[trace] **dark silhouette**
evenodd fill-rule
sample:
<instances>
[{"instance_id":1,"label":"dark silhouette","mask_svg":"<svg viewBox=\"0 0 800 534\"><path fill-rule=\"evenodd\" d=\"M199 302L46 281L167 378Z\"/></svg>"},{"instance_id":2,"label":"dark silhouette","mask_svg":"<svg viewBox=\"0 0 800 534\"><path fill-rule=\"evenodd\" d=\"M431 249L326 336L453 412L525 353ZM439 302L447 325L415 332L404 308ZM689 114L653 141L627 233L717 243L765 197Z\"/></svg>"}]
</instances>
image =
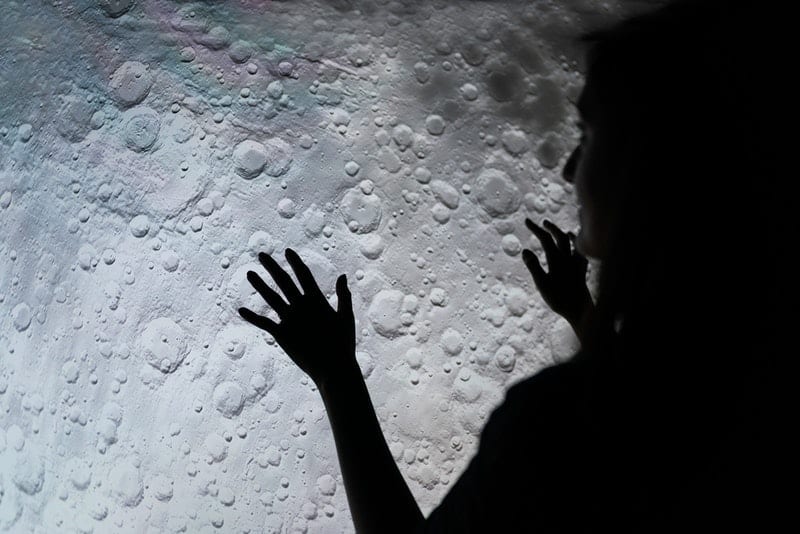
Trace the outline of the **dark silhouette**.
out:
<instances>
[{"instance_id":1,"label":"dark silhouette","mask_svg":"<svg viewBox=\"0 0 800 534\"><path fill-rule=\"evenodd\" d=\"M797 242L797 180L789 166L784 101L790 100L782 80L793 64L788 57L789 19L784 2L694 1L675 3L583 37L589 47L586 85L578 103L585 136L565 166L563 178L573 183L581 209L580 235L565 233L547 221L544 228L525 221L542 243L550 271L542 270L533 251L522 256L546 302L573 325L583 346L571 360L541 371L511 387L481 433L479 451L430 517L423 517L387 447L355 359L355 321L344 275L337 280L338 311L332 310L307 267L290 248L285 254L305 294L270 256L262 254L260 259L286 297L288 304L253 271L247 278L282 319L279 325L242 307L241 317L269 332L318 386L330 418L351 511L358 533L638 532L797 532L794 504L797 444L792 438L796 420L792 332L798 285L789 255ZM586 262L584 255L601 259L598 300L594 304L585 286Z\"/></svg>"}]
</instances>

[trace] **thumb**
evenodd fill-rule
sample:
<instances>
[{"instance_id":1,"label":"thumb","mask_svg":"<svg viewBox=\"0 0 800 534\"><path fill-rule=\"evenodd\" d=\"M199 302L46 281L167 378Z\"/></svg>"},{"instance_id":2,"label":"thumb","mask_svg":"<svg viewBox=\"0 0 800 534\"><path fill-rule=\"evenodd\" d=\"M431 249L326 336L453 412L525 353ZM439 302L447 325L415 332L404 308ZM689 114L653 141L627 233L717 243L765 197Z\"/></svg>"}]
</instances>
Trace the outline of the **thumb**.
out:
<instances>
[{"instance_id":1,"label":"thumb","mask_svg":"<svg viewBox=\"0 0 800 534\"><path fill-rule=\"evenodd\" d=\"M337 313L341 314L348 318L353 318L352 300L352 296L347 285L346 275L342 274L337 280L336 285L336 291L338 299L338 306Z\"/></svg>"}]
</instances>

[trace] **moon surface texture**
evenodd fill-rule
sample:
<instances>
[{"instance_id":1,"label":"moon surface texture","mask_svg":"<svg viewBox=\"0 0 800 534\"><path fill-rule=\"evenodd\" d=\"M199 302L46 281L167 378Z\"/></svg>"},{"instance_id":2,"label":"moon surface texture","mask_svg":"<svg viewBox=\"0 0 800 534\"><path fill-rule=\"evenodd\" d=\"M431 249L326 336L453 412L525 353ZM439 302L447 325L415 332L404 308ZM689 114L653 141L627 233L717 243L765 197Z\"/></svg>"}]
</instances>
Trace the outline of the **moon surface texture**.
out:
<instances>
[{"instance_id":1,"label":"moon surface texture","mask_svg":"<svg viewBox=\"0 0 800 534\"><path fill-rule=\"evenodd\" d=\"M236 310L243 306L278 319L245 278L252 269L275 287L256 255L268 251L290 273L283 251L292 247L304 259L334 308L336 277L347 274L356 319L357 356L390 450L425 515L441 501L476 451L482 427L510 385L573 354L579 345L567 322L547 308L521 258L524 247L545 258L538 242L523 221L550 219L566 231L578 230L573 188L561 179L561 168L578 139L574 106L584 81L583 53L572 39L582 31L619 18L643 2L489 2L357 0L240 1L98 0L31 2L9 0L0 17L0 375L0 532L65 533L354 532L330 427L318 390L269 335L240 318Z\"/></svg>"}]
</instances>

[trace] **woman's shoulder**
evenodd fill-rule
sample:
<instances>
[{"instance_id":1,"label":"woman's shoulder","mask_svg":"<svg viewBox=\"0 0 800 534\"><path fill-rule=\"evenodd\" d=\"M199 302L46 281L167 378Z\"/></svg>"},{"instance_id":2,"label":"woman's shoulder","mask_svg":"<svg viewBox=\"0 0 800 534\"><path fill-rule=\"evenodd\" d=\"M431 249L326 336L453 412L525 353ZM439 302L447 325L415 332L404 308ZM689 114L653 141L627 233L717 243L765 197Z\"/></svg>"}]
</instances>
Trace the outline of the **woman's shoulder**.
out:
<instances>
[{"instance_id":1,"label":"woman's shoulder","mask_svg":"<svg viewBox=\"0 0 800 534\"><path fill-rule=\"evenodd\" d=\"M569 401L574 395L581 367L570 361L545 368L511 386L506 392L505 400L491 414L482 431L478 451L439 510L433 516L432 525L449 524L454 532L518 532L523 516L506 512L510 510L524 510L534 502L544 507L535 518L525 517L526 522L548 525L551 517L559 516L558 507L564 505L563 495L571 489L562 486L576 480L573 465L575 443L582 443L580 425L576 424L575 405Z\"/></svg>"},{"instance_id":2,"label":"woman's shoulder","mask_svg":"<svg viewBox=\"0 0 800 534\"><path fill-rule=\"evenodd\" d=\"M485 450L507 445L513 441L535 440L537 433L540 437L554 423L572 418L581 395L583 371L579 362L571 360L544 368L532 375L519 381L507 389L504 401L493 410L481 434L481 448Z\"/></svg>"},{"instance_id":3,"label":"woman's shoulder","mask_svg":"<svg viewBox=\"0 0 800 534\"><path fill-rule=\"evenodd\" d=\"M570 395L574 393L584 375L584 365L581 360L573 358L569 360L543 368L532 375L522 379L512 385L506 392L506 402L526 402L536 397L551 395Z\"/></svg>"}]
</instances>

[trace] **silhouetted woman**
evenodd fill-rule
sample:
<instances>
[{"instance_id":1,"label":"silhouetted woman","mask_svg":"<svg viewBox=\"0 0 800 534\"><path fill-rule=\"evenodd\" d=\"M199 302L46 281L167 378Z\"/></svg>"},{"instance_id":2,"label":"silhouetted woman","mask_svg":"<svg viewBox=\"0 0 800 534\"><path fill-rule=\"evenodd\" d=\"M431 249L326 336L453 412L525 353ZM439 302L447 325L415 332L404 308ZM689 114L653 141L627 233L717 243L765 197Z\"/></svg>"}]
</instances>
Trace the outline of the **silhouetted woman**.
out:
<instances>
[{"instance_id":1,"label":"silhouetted woman","mask_svg":"<svg viewBox=\"0 0 800 534\"><path fill-rule=\"evenodd\" d=\"M573 237L547 222L544 229L526 220L542 243L550 271L543 271L531 250L522 255L547 303L575 327L583 347L570 361L550 367L512 386L483 429L477 454L437 508L425 519L400 473L385 442L355 358L355 323L345 277L337 279L338 311L333 310L297 254L288 248L285 254L305 294L269 255L259 256L289 303L250 271L247 278L282 319L279 325L242 307L242 317L269 332L318 386L331 422L351 512L358 533L669 532L798 531L794 499L796 442L791 440L797 419L788 362L797 351L789 341L798 291L790 254L796 246L797 173L789 169L783 102L790 100L781 77L790 66L784 23L790 19L779 2L693 1L676 3L583 38L590 44L586 84L578 103L585 135L564 168L564 179L574 184L580 211L580 233ZM601 260L598 302L593 304L585 285L586 261L581 254Z\"/></svg>"}]
</instances>

